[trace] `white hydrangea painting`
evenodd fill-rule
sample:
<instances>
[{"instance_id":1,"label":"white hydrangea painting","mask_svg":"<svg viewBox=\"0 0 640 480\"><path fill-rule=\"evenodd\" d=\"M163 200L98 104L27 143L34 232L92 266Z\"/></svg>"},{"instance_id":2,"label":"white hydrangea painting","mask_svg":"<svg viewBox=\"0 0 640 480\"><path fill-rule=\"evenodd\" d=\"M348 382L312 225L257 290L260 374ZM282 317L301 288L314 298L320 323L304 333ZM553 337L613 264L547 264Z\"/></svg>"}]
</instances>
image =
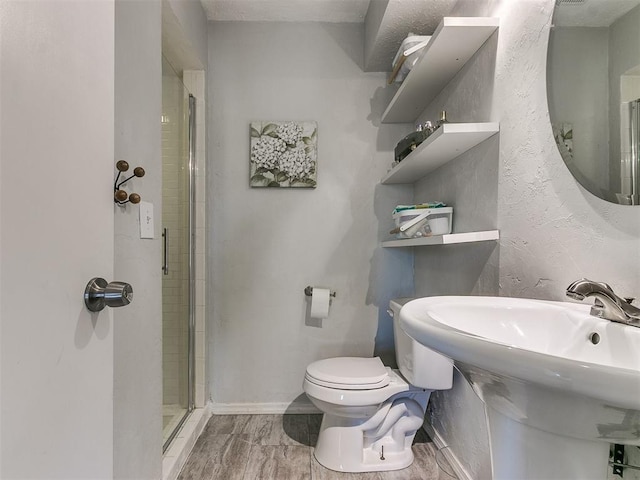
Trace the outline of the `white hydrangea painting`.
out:
<instances>
[{"instance_id":1,"label":"white hydrangea painting","mask_svg":"<svg viewBox=\"0 0 640 480\"><path fill-rule=\"evenodd\" d=\"M317 176L317 122L280 122L270 121L268 122L251 122L250 127L250 187L286 187L315 188Z\"/></svg>"}]
</instances>

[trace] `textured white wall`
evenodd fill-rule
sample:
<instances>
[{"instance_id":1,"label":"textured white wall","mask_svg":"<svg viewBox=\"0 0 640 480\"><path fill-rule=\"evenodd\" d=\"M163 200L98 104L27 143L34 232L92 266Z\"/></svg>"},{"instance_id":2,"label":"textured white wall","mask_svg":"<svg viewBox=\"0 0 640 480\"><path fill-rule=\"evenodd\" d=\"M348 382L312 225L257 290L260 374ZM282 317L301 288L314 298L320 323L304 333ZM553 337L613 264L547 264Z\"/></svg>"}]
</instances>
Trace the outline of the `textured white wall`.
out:
<instances>
[{"instance_id":1,"label":"textured white wall","mask_svg":"<svg viewBox=\"0 0 640 480\"><path fill-rule=\"evenodd\" d=\"M155 219L155 239L140 239L138 206L129 204L124 209L114 205L115 225L115 279L130 282L134 290L134 301L125 308L114 310L114 478L152 479L161 477L162 416L161 408L162 392L161 238L160 234L162 211L161 180L162 169L161 158L161 6L160 2L118 1L116 5L116 25L115 158L129 161L131 171L136 166L145 167L146 175L142 178L134 178L126 184L126 191L139 193L144 201L153 203Z\"/></svg>"},{"instance_id":2,"label":"textured white wall","mask_svg":"<svg viewBox=\"0 0 640 480\"><path fill-rule=\"evenodd\" d=\"M368 67L371 62L370 59L375 51L376 44L385 14L387 8L391 0L371 0L365 16L364 25L364 69L369 71ZM393 58L394 53L390 53L386 56ZM385 60L385 68L388 61L390 60ZM379 70L384 71L384 69Z\"/></svg>"},{"instance_id":3,"label":"textured white wall","mask_svg":"<svg viewBox=\"0 0 640 480\"><path fill-rule=\"evenodd\" d=\"M411 187L390 187L382 193L376 186L390 164L393 146L407 127L375 127L383 107L378 99L386 75L361 72L363 27L355 25L211 23L209 32L210 72L208 81L209 135L209 278L213 280L209 301L211 393L215 404L267 404L278 410L302 394L301 384L307 364L317 359L341 355L372 355L376 349L388 352L392 347L389 316L385 313L389 296L412 293L411 256L406 252L384 252L378 243L382 231L391 228L390 213L397 202L411 199ZM318 187L314 189L249 189L249 123L253 120L314 120L318 122ZM320 327L306 324L307 302L302 290L308 285L326 286L338 291L329 316Z\"/></svg>"},{"instance_id":4,"label":"textured white wall","mask_svg":"<svg viewBox=\"0 0 640 480\"><path fill-rule=\"evenodd\" d=\"M609 204L591 195L577 184L562 161L552 136L548 112L546 90L546 52L554 0L482 1L463 0L458 3L453 15L491 15L500 17L500 29L425 111L422 117L433 119L441 107L447 110L452 121L500 121L500 134L447 165L416 186L416 200L430 200L435 194L454 206L454 231L499 227L501 238L498 245L442 247L434 249L415 249L416 291L418 295L449 294L485 294L563 300L566 286L572 281L583 276L609 282L622 295L633 295L640 289L638 268L640 221L636 208ZM435 394L431 420L474 479L487 477L489 457L486 428L477 418L483 406L461 377L457 376L454 390Z\"/></svg>"},{"instance_id":5,"label":"textured white wall","mask_svg":"<svg viewBox=\"0 0 640 480\"><path fill-rule=\"evenodd\" d=\"M636 208L606 203L583 190L568 172L558 153L550 131L546 102L545 73L547 36L553 1L521 2L530 14L526 22L518 20L523 16L512 12L506 19L500 31L500 42L505 47L499 49L496 76L494 117L501 121L498 223L501 232L500 251L500 291L503 295L565 300L565 287L572 281L583 276L608 281L622 296L633 296L639 289L640 272L637 268L640 251L638 244L640 218ZM527 116L519 115L521 111L530 112Z\"/></svg>"}]
</instances>

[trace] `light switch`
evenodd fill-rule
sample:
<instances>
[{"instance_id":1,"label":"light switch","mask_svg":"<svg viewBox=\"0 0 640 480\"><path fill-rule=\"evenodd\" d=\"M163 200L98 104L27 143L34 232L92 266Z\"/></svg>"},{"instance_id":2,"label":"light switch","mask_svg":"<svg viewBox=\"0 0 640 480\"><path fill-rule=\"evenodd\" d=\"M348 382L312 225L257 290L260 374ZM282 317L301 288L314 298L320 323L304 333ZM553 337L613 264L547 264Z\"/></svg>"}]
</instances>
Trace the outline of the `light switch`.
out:
<instances>
[{"instance_id":1,"label":"light switch","mask_svg":"<svg viewBox=\"0 0 640 480\"><path fill-rule=\"evenodd\" d=\"M145 202L141 201L139 204L140 234L140 238L145 239L154 239L154 227L153 208L153 204L149 202Z\"/></svg>"}]
</instances>

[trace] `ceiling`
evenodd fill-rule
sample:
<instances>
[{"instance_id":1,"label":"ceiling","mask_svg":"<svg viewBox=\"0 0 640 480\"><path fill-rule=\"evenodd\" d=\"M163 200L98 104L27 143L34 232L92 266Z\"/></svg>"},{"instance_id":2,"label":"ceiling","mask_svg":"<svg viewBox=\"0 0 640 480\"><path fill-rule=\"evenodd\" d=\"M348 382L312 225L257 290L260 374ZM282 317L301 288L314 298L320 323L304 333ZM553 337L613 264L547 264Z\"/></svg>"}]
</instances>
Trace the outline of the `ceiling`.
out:
<instances>
[{"instance_id":1,"label":"ceiling","mask_svg":"<svg viewBox=\"0 0 640 480\"><path fill-rule=\"evenodd\" d=\"M370 0L201 0L209 21L272 21L297 22L360 23L364 21Z\"/></svg>"},{"instance_id":2,"label":"ceiling","mask_svg":"<svg viewBox=\"0 0 640 480\"><path fill-rule=\"evenodd\" d=\"M409 32L421 35L431 35L444 16L448 14L457 0L200 0L205 10L209 21L282 22L366 23L364 67L364 71L390 71L393 58L402 41ZM366 19L368 11L371 18Z\"/></svg>"},{"instance_id":3,"label":"ceiling","mask_svg":"<svg viewBox=\"0 0 640 480\"><path fill-rule=\"evenodd\" d=\"M553 22L555 26L570 27L608 27L623 15L640 4L640 0L557 0L557 5L554 15Z\"/></svg>"}]
</instances>

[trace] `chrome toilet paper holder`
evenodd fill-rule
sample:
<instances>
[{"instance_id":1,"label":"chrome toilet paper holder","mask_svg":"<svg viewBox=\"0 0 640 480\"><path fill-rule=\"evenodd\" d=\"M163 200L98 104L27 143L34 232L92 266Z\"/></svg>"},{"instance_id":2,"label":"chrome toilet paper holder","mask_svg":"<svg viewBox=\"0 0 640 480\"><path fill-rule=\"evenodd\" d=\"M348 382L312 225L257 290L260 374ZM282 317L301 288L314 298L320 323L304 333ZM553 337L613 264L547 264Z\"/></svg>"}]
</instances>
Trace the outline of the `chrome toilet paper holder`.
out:
<instances>
[{"instance_id":1,"label":"chrome toilet paper holder","mask_svg":"<svg viewBox=\"0 0 640 480\"><path fill-rule=\"evenodd\" d=\"M311 297L313 293L313 287L311 286L307 286L306 288L305 286L304 293L305 295ZM336 298L336 292L334 291L330 291L330 297L335 298Z\"/></svg>"}]
</instances>

